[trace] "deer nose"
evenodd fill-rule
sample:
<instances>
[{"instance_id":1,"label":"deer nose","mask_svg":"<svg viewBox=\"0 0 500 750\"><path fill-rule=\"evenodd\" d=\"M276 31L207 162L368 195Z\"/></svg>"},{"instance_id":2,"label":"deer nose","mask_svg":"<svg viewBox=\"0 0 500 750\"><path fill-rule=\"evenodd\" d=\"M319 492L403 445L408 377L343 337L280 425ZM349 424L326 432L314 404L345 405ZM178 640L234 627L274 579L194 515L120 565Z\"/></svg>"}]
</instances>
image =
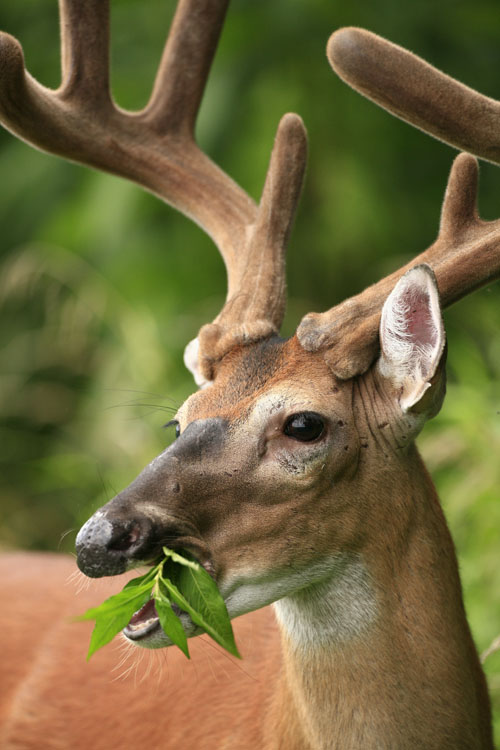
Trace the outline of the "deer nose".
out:
<instances>
[{"instance_id":1,"label":"deer nose","mask_svg":"<svg viewBox=\"0 0 500 750\"><path fill-rule=\"evenodd\" d=\"M98 577L115 575L125 572L131 560L145 560L153 554L154 541L153 524L147 517L125 519L111 518L101 509L95 513L84 525L79 532L76 541L77 563L81 571L89 577Z\"/></svg>"}]
</instances>

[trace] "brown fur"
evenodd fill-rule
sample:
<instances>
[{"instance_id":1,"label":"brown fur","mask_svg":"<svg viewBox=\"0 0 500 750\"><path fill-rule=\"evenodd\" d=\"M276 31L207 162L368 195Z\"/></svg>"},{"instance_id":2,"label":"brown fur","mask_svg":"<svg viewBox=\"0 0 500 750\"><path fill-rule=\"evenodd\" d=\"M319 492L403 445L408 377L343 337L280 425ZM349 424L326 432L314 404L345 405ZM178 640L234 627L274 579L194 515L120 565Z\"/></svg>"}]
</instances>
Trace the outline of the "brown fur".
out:
<instances>
[{"instance_id":1,"label":"brown fur","mask_svg":"<svg viewBox=\"0 0 500 750\"><path fill-rule=\"evenodd\" d=\"M198 221L217 243L228 270L228 300L215 322L200 331L197 376L214 384L191 397L177 414L183 435L102 511L110 518L135 521L134 535L154 529L151 556L176 527L178 543L193 547L208 558L229 604L244 611L273 600L288 600L291 610L276 608L281 624L281 656L278 629L268 609L246 615L235 623L242 666L201 638L193 644L191 665L175 650L153 654L163 670L112 682L121 651L112 645L84 664L89 628L66 620L120 587L118 580L75 595L65 583L74 562L53 556L5 556L0 563L4 603L0 616L2 640L2 690L0 746L9 750L124 747L312 750L492 748L489 704L485 682L465 617L454 549L436 495L412 441L426 418L438 411L444 391L441 367L417 410L405 415L399 408L398 391L372 367L378 352L378 325L382 302L405 268L327 313L306 315L295 337L285 343L276 338L284 311L284 252L300 191L306 156L306 133L299 116L287 114L280 123L259 207L198 149L193 136L197 111L226 10L227 0L180 0L150 101L140 114L118 110L110 98L108 78L108 8L104 0L62 1L63 83L57 91L49 91L26 74L20 45L9 35L1 35L0 115L7 128L37 147L133 179ZM330 42L330 59L352 84L402 116L418 101L425 113L409 112L409 121L491 158L488 132L471 132L454 113L485 107L495 115L498 106L438 74L413 56L365 32L347 30ZM500 222L481 222L475 212L477 168L472 156L460 155L450 175L438 241L410 265L424 261L433 265L445 305L498 276L500 267L496 241ZM287 418L305 410L322 414L326 427L322 438L305 445L284 434ZM451 123L445 133L436 123ZM424 95L410 93L414 84Z\"/></svg>"},{"instance_id":2,"label":"brown fur","mask_svg":"<svg viewBox=\"0 0 500 750\"><path fill-rule=\"evenodd\" d=\"M279 631L269 608L235 620L236 637L244 658L240 664L201 637L193 643L191 664L176 649L145 654L146 668L150 657L162 670L140 679L144 669L113 682L121 650L115 643L84 664L89 625L71 624L66 620L120 587L119 579L95 585L77 596L66 581L75 563L55 556L3 558L4 601L20 600L19 606L2 609L4 723L1 748L39 748L65 748L149 745L153 747L240 748L293 749L423 748L427 750L493 748L486 685L465 618L454 549L435 492L387 385L374 370L351 384L336 381L319 355L306 355L294 339L238 349L222 362L215 385L192 396L179 415L183 429L193 420L221 416L230 422L229 442L206 457L203 485L212 487L184 497L185 513L198 520L208 502L211 515L204 528L204 540L212 553L221 587L234 575L279 567L305 569L319 557L346 550L363 558L377 602L377 615L364 632L340 643L300 645L283 630L281 656ZM326 460L307 478L271 460L284 438L271 432L274 418L290 409L290 399L328 415L331 432ZM281 392L284 404L262 421L261 429L271 430L266 453L257 459L258 434L249 439L247 426L264 391L265 377L269 389ZM212 462L229 470L231 477L217 480ZM443 392L437 382L433 390L439 400ZM130 513L142 502L137 492ZM230 372L250 375L231 380ZM314 382L313 390L303 385L307 379ZM148 487L148 504L156 502Z\"/></svg>"},{"instance_id":3,"label":"brown fur","mask_svg":"<svg viewBox=\"0 0 500 750\"><path fill-rule=\"evenodd\" d=\"M85 662L85 656L91 629L91 623L72 623L69 619L121 589L124 582L119 579L100 581L80 593L75 593L76 583L69 580L75 570L74 560L62 556L10 554L0 558L0 573L4 602L16 602L11 609L3 608L0 743L1 750L89 750L106 750L115 746L129 750L139 747L162 748L188 747L204 750L258 747L261 701L271 686L273 677L279 669L276 628L269 608L235 622L235 631L244 659L241 663L202 636L190 644L191 662L176 649L159 652L134 652L119 666L126 652L120 638ZM242 741L232 745L232 738L239 734Z\"/></svg>"}]
</instances>

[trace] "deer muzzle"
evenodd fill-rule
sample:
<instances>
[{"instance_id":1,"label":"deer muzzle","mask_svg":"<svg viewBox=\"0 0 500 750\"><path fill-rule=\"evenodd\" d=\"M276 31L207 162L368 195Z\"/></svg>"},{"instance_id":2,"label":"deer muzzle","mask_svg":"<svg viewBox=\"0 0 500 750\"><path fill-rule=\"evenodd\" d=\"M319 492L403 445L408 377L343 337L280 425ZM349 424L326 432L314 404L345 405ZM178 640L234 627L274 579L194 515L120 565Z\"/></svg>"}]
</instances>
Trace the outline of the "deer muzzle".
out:
<instances>
[{"instance_id":1,"label":"deer muzzle","mask_svg":"<svg viewBox=\"0 0 500 750\"><path fill-rule=\"evenodd\" d=\"M89 577L97 577L117 575L141 563L152 563L160 557L163 545L173 548L191 550L196 557L207 558L208 552L196 531L190 524L178 520L164 521L160 524L144 515L135 514L130 518L116 518L112 512L107 513L105 509L100 509L82 527L76 540L77 563L81 571Z\"/></svg>"},{"instance_id":2,"label":"deer muzzle","mask_svg":"<svg viewBox=\"0 0 500 750\"><path fill-rule=\"evenodd\" d=\"M179 439L146 467L131 485L99 510L83 525L76 539L77 563L82 572L91 578L120 574L141 563L154 563L162 554L162 546L190 551L208 570L212 568L211 555L199 529L201 524L205 526L199 507L201 498L218 492L218 466L227 430L227 423L219 418L193 421Z\"/></svg>"}]
</instances>

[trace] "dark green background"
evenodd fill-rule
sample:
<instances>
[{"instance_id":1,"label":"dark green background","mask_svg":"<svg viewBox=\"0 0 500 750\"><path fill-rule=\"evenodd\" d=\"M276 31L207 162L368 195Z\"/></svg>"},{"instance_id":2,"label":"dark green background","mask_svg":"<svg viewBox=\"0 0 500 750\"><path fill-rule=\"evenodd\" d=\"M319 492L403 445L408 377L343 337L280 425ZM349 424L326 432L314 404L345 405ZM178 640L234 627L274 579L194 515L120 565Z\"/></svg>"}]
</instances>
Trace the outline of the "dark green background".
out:
<instances>
[{"instance_id":1,"label":"dark green background","mask_svg":"<svg viewBox=\"0 0 500 750\"><path fill-rule=\"evenodd\" d=\"M126 483L173 437L160 427L194 387L182 364L182 350L201 325L214 317L224 299L225 271L214 247L197 227L133 185L36 152L2 130L0 137L1 544L10 546L71 551L77 526ZM310 136L310 159L304 193L289 249L288 276L290 298L284 333L291 334L304 312L325 309L402 264L433 242L453 151L386 114L347 88L330 70L324 52L329 33L343 25L361 25L413 50L455 77L493 97L500 97L500 8L495 0L404 3L394 0L350 3L328 0L234 0L199 117L199 143L255 198L259 197L277 122L285 111L296 111L303 116ZM459 552L468 613L480 651L500 633L500 397L500 298L498 285L474 294L444 314L449 338L449 393L440 416L426 428L419 442L438 487ZM115 0L112 11L113 94L124 108L140 108L146 102L174 3L164 0ZM45 84L54 87L60 82L56 0L10 0L0 8L0 27L22 39L29 71ZM500 170L483 162L481 166L480 211L486 220L500 217ZM497 710L500 715L500 654L485 662Z\"/></svg>"}]
</instances>

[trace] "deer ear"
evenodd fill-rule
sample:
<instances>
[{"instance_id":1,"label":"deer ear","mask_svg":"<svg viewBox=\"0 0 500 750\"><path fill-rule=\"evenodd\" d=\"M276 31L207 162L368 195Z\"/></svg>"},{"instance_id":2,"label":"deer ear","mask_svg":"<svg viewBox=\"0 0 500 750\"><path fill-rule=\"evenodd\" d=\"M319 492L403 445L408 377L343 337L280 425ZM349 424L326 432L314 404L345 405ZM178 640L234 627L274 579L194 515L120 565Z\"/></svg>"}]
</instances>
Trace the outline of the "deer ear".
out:
<instances>
[{"instance_id":1,"label":"deer ear","mask_svg":"<svg viewBox=\"0 0 500 750\"><path fill-rule=\"evenodd\" d=\"M428 265L422 264L411 269L401 278L385 302L381 316L380 333L381 354L378 365L379 371L384 378L388 379L399 393L399 403L403 412L414 411L430 412L428 416L434 416L440 408L444 394L444 366L445 336L435 275Z\"/></svg>"},{"instance_id":2,"label":"deer ear","mask_svg":"<svg viewBox=\"0 0 500 750\"><path fill-rule=\"evenodd\" d=\"M199 365L199 341L197 337L188 343L184 351L184 363L187 368L193 375L195 382L198 387L203 388L211 384L210 381L207 381L201 372Z\"/></svg>"}]
</instances>

